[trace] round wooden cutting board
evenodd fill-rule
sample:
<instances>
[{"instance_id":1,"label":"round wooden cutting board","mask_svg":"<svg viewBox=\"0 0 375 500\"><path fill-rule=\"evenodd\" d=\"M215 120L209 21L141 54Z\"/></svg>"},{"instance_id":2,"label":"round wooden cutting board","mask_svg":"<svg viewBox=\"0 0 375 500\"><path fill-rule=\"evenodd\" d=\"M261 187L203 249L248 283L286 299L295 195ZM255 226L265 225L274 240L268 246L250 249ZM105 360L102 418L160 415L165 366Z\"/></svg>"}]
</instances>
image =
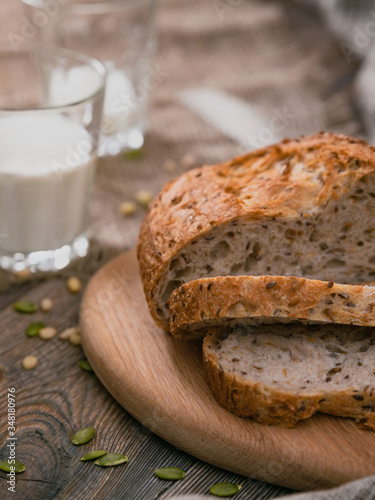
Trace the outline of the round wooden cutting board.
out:
<instances>
[{"instance_id":1,"label":"round wooden cutting board","mask_svg":"<svg viewBox=\"0 0 375 500\"><path fill-rule=\"evenodd\" d=\"M84 350L96 374L107 389L120 404L146 427L179 448L211 464L254 478L296 489L314 489L332 486L375 473L375 433L358 429L354 422L321 414L299 423L293 430L261 425L249 419L240 419L220 407L213 398L204 378L200 342L186 342L175 339L155 326L147 308L142 288L135 251L131 251L111 261L94 276L87 288L81 309L81 324Z\"/></svg>"}]
</instances>

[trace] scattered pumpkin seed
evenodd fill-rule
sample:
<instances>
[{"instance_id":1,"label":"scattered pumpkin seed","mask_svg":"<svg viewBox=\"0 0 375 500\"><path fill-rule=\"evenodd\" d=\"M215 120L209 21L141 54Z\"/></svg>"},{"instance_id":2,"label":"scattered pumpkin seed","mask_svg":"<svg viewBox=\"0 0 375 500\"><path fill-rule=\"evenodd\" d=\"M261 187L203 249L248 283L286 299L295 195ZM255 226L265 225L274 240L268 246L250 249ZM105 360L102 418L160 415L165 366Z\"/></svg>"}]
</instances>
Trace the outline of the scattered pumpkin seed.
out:
<instances>
[{"instance_id":1,"label":"scattered pumpkin seed","mask_svg":"<svg viewBox=\"0 0 375 500\"><path fill-rule=\"evenodd\" d=\"M29 325L26 330L26 335L29 337L33 337L39 334L40 330L46 326L44 322L38 321L40 322L34 322Z\"/></svg>"},{"instance_id":2,"label":"scattered pumpkin seed","mask_svg":"<svg viewBox=\"0 0 375 500\"><path fill-rule=\"evenodd\" d=\"M80 292L82 288L82 286L81 282L77 277L73 276L68 279L66 284L67 286L68 291L73 294L76 294Z\"/></svg>"},{"instance_id":3,"label":"scattered pumpkin seed","mask_svg":"<svg viewBox=\"0 0 375 500\"><path fill-rule=\"evenodd\" d=\"M57 332L57 331L55 328L51 327L45 327L39 330L39 337L43 340L50 340L56 336Z\"/></svg>"},{"instance_id":4,"label":"scattered pumpkin seed","mask_svg":"<svg viewBox=\"0 0 375 500\"><path fill-rule=\"evenodd\" d=\"M25 370L30 370L34 369L37 365L38 364L38 360L35 356L31 355L29 355L25 357L22 362L22 365Z\"/></svg>"},{"instance_id":5,"label":"scattered pumpkin seed","mask_svg":"<svg viewBox=\"0 0 375 500\"><path fill-rule=\"evenodd\" d=\"M86 453L86 454L81 457L80 461L87 461L97 459L105 455L107 455L107 451L101 450L93 450Z\"/></svg>"},{"instance_id":6,"label":"scattered pumpkin seed","mask_svg":"<svg viewBox=\"0 0 375 500\"><path fill-rule=\"evenodd\" d=\"M76 330L76 331L72 333L69 337L69 341L72 345L77 346L81 345L81 339L80 330Z\"/></svg>"},{"instance_id":7,"label":"scattered pumpkin seed","mask_svg":"<svg viewBox=\"0 0 375 500\"><path fill-rule=\"evenodd\" d=\"M129 216L134 214L137 210L137 206L135 202L131 201L127 201L122 203L119 205L119 212L124 216Z\"/></svg>"},{"instance_id":8,"label":"scattered pumpkin seed","mask_svg":"<svg viewBox=\"0 0 375 500\"><path fill-rule=\"evenodd\" d=\"M101 466L113 466L128 462L128 457L122 454L116 453L110 453L95 461L95 464Z\"/></svg>"},{"instance_id":9,"label":"scattered pumpkin seed","mask_svg":"<svg viewBox=\"0 0 375 500\"><path fill-rule=\"evenodd\" d=\"M177 165L175 161L171 159L166 159L163 165L164 170L169 173L173 173L176 169Z\"/></svg>"},{"instance_id":10,"label":"scattered pumpkin seed","mask_svg":"<svg viewBox=\"0 0 375 500\"><path fill-rule=\"evenodd\" d=\"M180 161L181 166L185 169L189 169L194 167L197 163L197 162L196 158L192 155L191 154L187 154L183 156Z\"/></svg>"},{"instance_id":11,"label":"scattered pumpkin seed","mask_svg":"<svg viewBox=\"0 0 375 500\"><path fill-rule=\"evenodd\" d=\"M43 298L40 303L40 310L45 313L50 311L53 307L53 301L49 298Z\"/></svg>"},{"instance_id":12,"label":"scattered pumpkin seed","mask_svg":"<svg viewBox=\"0 0 375 500\"><path fill-rule=\"evenodd\" d=\"M80 445L84 444L88 442L94 437L95 433L95 429L91 427L77 431L72 437L72 443L76 445Z\"/></svg>"},{"instance_id":13,"label":"scattered pumpkin seed","mask_svg":"<svg viewBox=\"0 0 375 500\"><path fill-rule=\"evenodd\" d=\"M16 462L13 464L9 464L7 459L3 461L0 461L0 469L6 472L11 472L11 467L14 468L13 472L18 473L24 472L26 468L25 469L25 465L18 461L14 461Z\"/></svg>"},{"instance_id":14,"label":"scattered pumpkin seed","mask_svg":"<svg viewBox=\"0 0 375 500\"><path fill-rule=\"evenodd\" d=\"M19 281L25 281L29 279L32 275L32 273L30 269L29 268L25 268L21 270L16 272L15 274Z\"/></svg>"},{"instance_id":15,"label":"scattered pumpkin seed","mask_svg":"<svg viewBox=\"0 0 375 500\"><path fill-rule=\"evenodd\" d=\"M239 492L242 487L241 485L237 485L237 484L226 482L222 482L224 483L217 483L210 488L210 493L216 496L223 497L229 497L234 495Z\"/></svg>"},{"instance_id":16,"label":"scattered pumpkin seed","mask_svg":"<svg viewBox=\"0 0 375 500\"><path fill-rule=\"evenodd\" d=\"M267 283L266 288L268 289L272 288L276 285L276 281L271 281Z\"/></svg>"},{"instance_id":17,"label":"scattered pumpkin seed","mask_svg":"<svg viewBox=\"0 0 375 500\"><path fill-rule=\"evenodd\" d=\"M145 208L147 209L150 203L153 198L153 196L151 192L146 190L140 189L142 190L137 191L135 198L136 198L137 202Z\"/></svg>"},{"instance_id":18,"label":"scattered pumpkin seed","mask_svg":"<svg viewBox=\"0 0 375 500\"><path fill-rule=\"evenodd\" d=\"M124 154L124 158L129 160L133 160L142 158L144 152L144 148L142 147L135 149L131 149L127 150Z\"/></svg>"},{"instance_id":19,"label":"scattered pumpkin seed","mask_svg":"<svg viewBox=\"0 0 375 500\"><path fill-rule=\"evenodd\" d=\"M79 326L72 326L74 327L70 327L62 331L58 338L61 340L69 340L69 339L72 335L79 334L80 336L80 330Z\"/></svg>"},{"instance_id":20,"label":"scattered pumpkin seed","mask_svg":"<svg viewBox=\"0 0 375 500\"><path fill-rule=\"evenodd\" d=\"M78 366L84 371L91 372L93 372L93 370L90 364L87 360L82 360L78 362Z\"/></svg>"},{"instance_id":21,"label":"scattered pumpkin seed","mask_svg":"<svg viewBox=\"0 0 375 500\"><path fill-rule=\"evenodd\" d=\"M18 312L26 314L30 314L34 313L37 309L37 306L33 303L29 301L23 300L19 300L21 301L17 301L13 306L13 309Z\"/></svg>"},{"instance_id":22,"label":"scattered pumpkin seed","mask_svg":"<svg viewBox=\"0 0 375 500\"><path fill-rule=\"evenodd\" d=\"M166 480L172 480L174 481L183 479L185 477L186 473L182 470L178 468L174 467L165 467L163 468L155 469L154 474L161 479Z\"/></svg>"}]
</instances>

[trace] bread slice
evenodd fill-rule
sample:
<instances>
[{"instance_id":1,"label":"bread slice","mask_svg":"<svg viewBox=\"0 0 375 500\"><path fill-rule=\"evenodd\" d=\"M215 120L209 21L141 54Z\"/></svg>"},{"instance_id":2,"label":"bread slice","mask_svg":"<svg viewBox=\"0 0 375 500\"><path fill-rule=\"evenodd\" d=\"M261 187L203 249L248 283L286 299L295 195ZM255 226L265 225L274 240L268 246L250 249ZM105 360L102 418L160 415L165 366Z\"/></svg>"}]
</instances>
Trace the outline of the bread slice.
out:
<instances>
[{"instance_id":1,"label":"bread slice","mask_svg":"<svg viewBox=\"0 0 375 500\"><path fill-rule=\"evenodd\" d=\"M328 325L318 325L304 326L300 324L286 325L277 324L254 327L216 328L208 333L203 343L204 366L208 382L219 404L240 417L252 417L263 424L293 427L299 420L308 418L318 411L338 416L355 418L361 427L375 430L375 329L360 327Z\"/></svg>"},{"instance_id":2,"label":"bread slice","mask_svg":"<svg viewBox=\"0 0 375 500\"><path fill-rule=\"evenodd\" d=\"M364 142L341 135L322 133L314 136L291 140L250 153L223 164L193 169L167 184L153 202L141 228L138 247L138 255L145 293L151 313L158 325L168 330L169 325L168 301L173 290L185 283L204 277L232 275L288 275L346 283L358 283L372 279L375 274L375 149Z\"/></svg>"},{"instance_id":3,"label":"bread slice","mask_svg":"<svg viewBox=\"0 0 375 500\"><path fill-rule=\"evenodd\" d=\"M332 282L293 277L277 276L228 276L199 279L181 286L172 293L169 303L170 319L170 332L176 337L186 339L203 338L208 328L219 326L254 325L265 323L280 323L301 322L305 324L314 323L334 323L367 326L375 326L375 287L371 286L336 284Z\"/></svg>"}]
</instances>

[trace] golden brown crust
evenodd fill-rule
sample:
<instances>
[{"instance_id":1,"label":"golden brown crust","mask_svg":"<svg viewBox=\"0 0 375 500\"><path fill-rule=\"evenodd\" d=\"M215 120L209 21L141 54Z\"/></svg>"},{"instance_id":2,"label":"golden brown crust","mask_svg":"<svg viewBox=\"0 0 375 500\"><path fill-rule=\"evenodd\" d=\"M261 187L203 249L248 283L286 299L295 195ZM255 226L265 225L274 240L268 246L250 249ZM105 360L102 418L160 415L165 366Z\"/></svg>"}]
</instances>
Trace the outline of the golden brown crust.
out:
<instances>
[{"instance_id":1,"label":"golden brown crust","mask_svg":"<svg viewBox=\"0 0 375 500\"><path fill-rule=\"evenodd\" d=\"M169 301L170 319L170 331L176 337L187 340L193 338L202 338L207 328L228 324L234 325L236 321L249 324L301 321L309 323L328 323L351 324L363 326L375 326L375 287L356 285L344 285L331 282L286 276L227 276L225 277L203 278L183 285L173 292Z\"/></svg>"},{"instance_id":2,"label":"golden brown crust","mask_svg":"<svg viewBox=\"0 0 375 500\"><path fill-rule=\"evenodd\" d=\"M205 375L209 386L219 405L240 417L251 417L262 424L286 427L294 427L299 420L309 418L318 411L337 416L354 418L360 427L371 430L375 430L375 397L372 390L359 394L357 390L351 390L313 391L297 393L273 388L257 382L253 383L245 378L233 375L221 367L211 347L222 340L223 329L215 329L207 333L203 343L203 359Z\"/></svg>"},{"instance_id":3,"label":"golden brown crust","mask_svg":"<svg viewBox=\"0 0 375 500\"><path fill-rule=\"evenodd\" d=\"M155 290L165 277L172 258L191 241L207 233L214 227L219 227L232 221L244 219L254 222L268 218L307 217L323 207L329 200L339 198L360 178L375 171L375 149L367 145L364 141L330 133L323 133L313 136L290 140L241 156L223 164L199 168L188 172L167 184L153 202L141 228L138 246L138 255L146 298L152 315L157 323L168 330L168 322L157 312L159 298L155 297ZM306 165L302 171L298 166L300 159ZM280 167L280 162L284 162L281 168L274 168L276 163Z\"/></svg>"}]
</instances>

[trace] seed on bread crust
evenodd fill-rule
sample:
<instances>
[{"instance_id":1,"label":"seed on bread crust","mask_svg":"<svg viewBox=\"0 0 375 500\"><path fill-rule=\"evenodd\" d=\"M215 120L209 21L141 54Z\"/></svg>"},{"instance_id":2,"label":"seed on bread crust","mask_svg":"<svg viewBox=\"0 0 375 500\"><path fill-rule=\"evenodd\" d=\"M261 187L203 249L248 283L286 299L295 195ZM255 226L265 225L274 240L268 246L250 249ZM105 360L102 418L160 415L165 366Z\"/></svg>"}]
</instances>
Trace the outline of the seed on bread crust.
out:
<instances>
[{"instance_id":1,"label":"seed on bread crust","mask_svg":"<svg viewBox=\"0 0 375 500\"><path fill-rule=\"evenodd\" d=\"M354 395L352 396L355 400L362 401L364 400L364 397L360 395Z\"/></svg>"},{"instance_id":2,"label":"seed on bread crust","mask_svg":"<svg viewBox=\"0 0 375 500\"><path fill-rule=\"evenodd\" d=\"M268 283L267 282L266 288L268 289L272 288L276 285L276 281L272 281Z\"/></svg>"}]
</instances>

